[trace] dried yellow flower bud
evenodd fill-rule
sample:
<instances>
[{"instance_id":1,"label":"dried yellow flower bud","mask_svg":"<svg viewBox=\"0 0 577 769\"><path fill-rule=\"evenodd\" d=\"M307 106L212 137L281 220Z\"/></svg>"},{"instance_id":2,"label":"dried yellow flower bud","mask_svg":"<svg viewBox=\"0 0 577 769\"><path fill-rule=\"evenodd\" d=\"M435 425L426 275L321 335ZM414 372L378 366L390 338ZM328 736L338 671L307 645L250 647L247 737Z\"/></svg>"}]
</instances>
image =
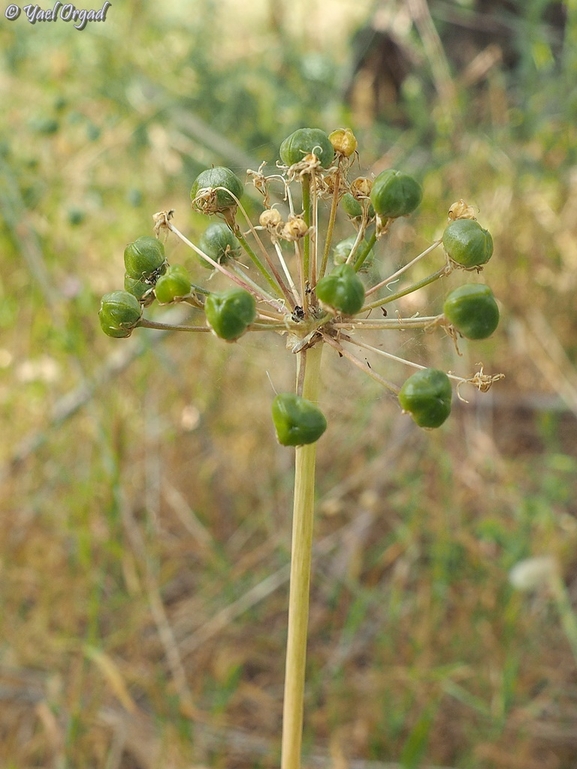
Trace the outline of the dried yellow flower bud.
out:
<instances>
[{"instance_id":1,"label":"dried yellow flower bud","mask_svg":"<svg viewBox=\"0 0 577 769\"><path fill-rule=\"evenodd\" d=\"M282 230L281 237L287 240L292 241L298 240L306 235L308 228L302 217L291 215Z\"/></svg>"},{"instance_id":2,"label":"dried yellow flower bud","mask_svg":"<svg viewBox=\"0 0 577 769\"><path fill-rule=\"evenodd\" d=\"M329 134L329 139L333 146L336 153L340 154L348 158L353 155L357 148L357 141L351 129L345 128L347 129L338 129Z\"/></svg>"},{"instance_id":3,"label":"dried yellow flower bud","mask_svg":"<svg viewBox=\"0 0 577 769\"><path fill-rule=\"evenodd\" d=\"M368 178L364 177L358 177L351 183L350 188L350 192L356 199L369 198L372 187L372 180Z\"/></svg>"},{"instance_id":4,"label":"dried yellow flower bud","mask_svg":"<svg viewBox=\"0 0 577 769\"><path fill-rule=\"evenodd\" d=\"M259 218L259 224L263 227L268 229L272 228L276 228L282 221L282 217L280 213L277 209L265 209L261 214Z\"/></svg>"},{"instance_id":5,"label":"dried yellow flower bud","mask_svg":"<svg viewBox=\"0 0 577 769\"><path fill-rule=\"evenodd\" d=\"M469 219L476 220L474 208L466 203L463 199L461 199L450 206L448 213L448 218L451 222L457 219Z\"/></svg>"}]
</instances>

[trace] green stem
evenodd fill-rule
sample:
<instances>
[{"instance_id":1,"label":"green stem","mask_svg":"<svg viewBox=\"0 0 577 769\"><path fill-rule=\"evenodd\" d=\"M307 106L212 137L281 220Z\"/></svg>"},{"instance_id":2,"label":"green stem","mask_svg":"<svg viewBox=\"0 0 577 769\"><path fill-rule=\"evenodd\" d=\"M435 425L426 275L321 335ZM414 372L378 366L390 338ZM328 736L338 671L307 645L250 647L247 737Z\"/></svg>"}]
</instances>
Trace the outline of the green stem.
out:
<instances>
[{"instance_id":1,"label":"green stem","mask_svg":"<svg viewBox=\"0 0 577 769\"><path fill-rule=\"evenodd\" d=\"M269 284L277 296L282 296L282 290L281 286L270 274L264 265L250 246L238 227L234 232L234 233L243 248L253 263Z\"/></svg>"},{"instance_id":2,"label":"green stem","mask_svg":"<svg viewBox=\"0 0 577 769\"><path fill-rule=\"evenodd\" d=\"M303 284L300 289L303 295L303 305L306 313L308 305L308 294L306 289L310 282L311 275L310 266L310 236L308 233L304 238L303 248L302 273L302 278ZM310 192L311 178L309 174L304 174L302 178L302 193L303 219L307 226L310 227L311 221L311 201Z\"/></svg>"},{"instance_id":3,"label":"green stem","mask_svg":"<svg viewBox=\"0 0 577 769\"><path fill-rule=\"evenodd\" d=\"M314 515L316 443L296 447L290 586L284 701L281 769L300 769L303 722L306 654ZM305 369L302 381L302 396L314 402L318 398L322 344L299 354L299 365Z\"/></svg>"},{"instance_id":4,"label":"green stem","mask_svg":"<svg viewBox=\"0 0 577 769\"><path fill-rule=\"evenodd\" d=\"M339 170L335 176L334 183L334 188L330 214L327 227L323 254L318 277L322 278L326 272L332 239L333 231L337 213L339 200L341 175L339 165Z\"/></svg>"},{"instance_id":5,"label":"green stem","mask_svg":"<svg viewBox=\"0 0 577 769\"><path fill-rule=\"evenodd\" d=\"M362 312L382 306L393 301L420 289L432 283L447 274L447 266L445 265L434 273L402 290L388 296L382 299L364 305L361 311Z\"/></svg>"},{"instance_id":6,"label":"green stem","mask_svg":"<svg viewBox=\"0 0 577 769\"><path fill-rule=\"evenodd\" d=\"M172 223L168 221L165 226L172 232L205 261L215 269L227 276L230 280L245 289L255 294L265 302L272 305L278 310L282 312L284 309L279 300L273 299L261 289L256 291L248 286L246 281L232 273L228 269L211 258L181 233ZM264 273L275 290L275 294L280 295L279 287L274 282L269 274L264 269Z\"/></svg>"},{"instance_id":7,"label":"green stem","mask_svg":"<svg viewBox=\"0 0 577 769\"><path fill-rule=\"evenodd\" d=\"M166 323L150 320L145 318L141 318L136 325L138 327L163 330L171 330L195 332L209 332L210 328L206 326L194 326L175 324Z\"/></svg>"},{"instance_id":8,"label":"green stem","mask_svg":"<svg viewBox=\"0 0 577 769\"><path fill-rule=\"evenodd\" d=\"M386 380L372 369L366 360L362 361L352 354L339 342L328 335L324 333L323 337L325 342L338 351L340 356L347 358L354 365L393 394L398 395L400 388L396 385ZM346 341L354 341L346 336Z\"/></svg>"},{"instance_id":9,"label":"green stem","mask_svg":"<svg viewBox=\"0 0 577 769\"><path fill-rule=\"evenodd\" d=\"M440 245L442 241L441 239L435 241L426 249L408 263L384 280L374 285L366 291L366 297L383 287L388 285L399 277L405 272L426 256Z\"/></svg>"},{"instance_id":10,"label":"green stem","mask_svg":"<svg viewBox=\"0 0 577 769\"><path fill-rule=\"evenodd\" d=\"M424 329L438 325L444 316L440 314L435 316L417 316L406 318L399 317L395 318L372 319L370 318L355 318L349 321L333 322L332 327L336 329L355 330L393 330Z\"/></svg>"},{"instance_id":11,"label":"green stem","mask_svg":"<svg viewBox=\"0 0 577 769\"><path fill-rule=\"evenodd\" d=\"M376 230L371 236L367 242L366 246L356 258L354 265L354 269L358 272L364 262L370 253L376 242Z\"/></svg>"}]
</instances>

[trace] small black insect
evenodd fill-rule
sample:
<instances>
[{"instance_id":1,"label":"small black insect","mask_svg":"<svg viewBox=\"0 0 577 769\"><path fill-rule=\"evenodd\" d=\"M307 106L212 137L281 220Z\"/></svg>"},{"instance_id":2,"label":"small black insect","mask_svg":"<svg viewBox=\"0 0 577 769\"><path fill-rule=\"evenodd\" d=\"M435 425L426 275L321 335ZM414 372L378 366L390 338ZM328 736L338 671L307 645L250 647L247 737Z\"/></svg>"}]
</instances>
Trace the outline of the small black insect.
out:
<instances>
[{"instance_id":1,"label":"small black insect","mask_svg":"<svg viewBox=\"0 0 577 769\"><path fill-rule=\"evenodd\" d=\"M294 310L291 317L292 317L293 321L298 322L304 320L305 314L303 308L300 306L295 306Z\"/></svg>"}]
</instances>

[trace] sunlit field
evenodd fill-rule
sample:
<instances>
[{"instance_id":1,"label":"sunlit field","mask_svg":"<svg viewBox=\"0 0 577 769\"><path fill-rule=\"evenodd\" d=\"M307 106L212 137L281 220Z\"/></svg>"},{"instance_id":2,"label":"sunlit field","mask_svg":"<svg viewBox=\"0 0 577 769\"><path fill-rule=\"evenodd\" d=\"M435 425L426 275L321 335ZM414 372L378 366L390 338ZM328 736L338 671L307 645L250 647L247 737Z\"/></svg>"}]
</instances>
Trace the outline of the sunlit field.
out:
<instances>
[{"instance_id":1,"label":"sunlit field","mask_svg":"<svg viewBox=\"0 0 577 769\"><path fill-rule=\"evenodd\" d=\"M210 165L227 165L246 183L245 206L256 220L263 205L245 170L275 167L280 142L297 127L352 128L359 140L358 174L373 176L389 166L409 172L423 183L423 204L377 243L374 274L392 272L441 236L451 204L464 198L492 234L496 251L482 274L500 303L501 323L491 338L473 343L423 331L381 339L397 355L467 376L477 370L506 375L485 394L463 387L446 424L434 431L421 431L388 393L332 349L323 354L321 405L330 425L318 444L317 504L302 766L341 769L573 769L577 766L577 319L577 14L568 2L566 26L556 27L536 0L492 12L506 24L504 56L492 49L468 69L449 30L453 6L478 23L469 3L431 3L432 16L413 24L424 2L408 2L395 30L414 59L398 94L359 63L360 29L389 21L369 3L339 0L174 3L167 8L144 1L111 5L104 23L29 23L25 17L0 20L0 416L0 766L9 769L267 769L279 766L291 525L293 452L276 442L269 409L275 392L292 388L295 367L284 336L251 334L230 345L210 334L180 334L138 328L128 340L104 336L97 315L102 294L121 288L125 244L153 232L153 213L173 209L177 227L196 243L210 220L190 209L190 184ZM389 308L389 314L438 313L450 287L441 280ZM165 244L169 260L184 262L197 282L219 281L172 235ZM509 580L516 563L547 556L527 591ZM375 371L400 384L408 373L400 364L370 359ZM185 309L153 307L149 317L186 318ZM353 233L346 216L337 222L335 240ZM435 269L433 260L415 266L415 280Z\"/></svg>"}]
</instances>

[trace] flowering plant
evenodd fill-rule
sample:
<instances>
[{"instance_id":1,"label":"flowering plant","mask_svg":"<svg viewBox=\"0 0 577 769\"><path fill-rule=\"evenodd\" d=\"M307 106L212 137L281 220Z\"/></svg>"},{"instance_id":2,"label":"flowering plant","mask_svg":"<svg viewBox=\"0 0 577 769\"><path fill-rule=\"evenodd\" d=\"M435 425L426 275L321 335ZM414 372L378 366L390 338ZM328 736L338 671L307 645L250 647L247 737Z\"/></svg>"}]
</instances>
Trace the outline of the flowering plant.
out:
<instances>
[{"instance_id":1,"label":"flowering plant","mask_svg":"<svg viewBox=\"0 0 577 769\"><path fill-rule=\"evenodd\" d=\"M113 337L128 337L138 327L210 333L231 344L247 333L270 331L284 335L296 362L296 391L276 394L271 408L278 443L296 448L292 547L282 751L282 769L296 769L300 767L307 627L312 544L316 443L328 425L318 403L322 349L326 344L397 396L400 406L423 428L438 428L450 415L453 394L452 379L459 387L468 382L484 392L502 375L486 376L481 369L468 379L406 361L357 337L360 331L443 329L456 344L459 338L482 339L491 335L499 323L499 308L488 285L468 282L449 293L440 315L387 318L387 305L460 269L478 273L493 255L492 235L479 224L471 207L460 201L451 206L443 236L387 278L368 285L362 276L373 259L376 242L385 237L397 219L410 215L422 201L421 185L409 175L389 168L373 179L362 176L350 179L358 144L350 129L339 129L328 135L320 129L303 127L282 142L276 172L266 176L263 166L247 173L264 202L257 226L252 224L242 203L243 183L229 168L217 167L202 171L191 187L192 208L219 220L209 225L196 245L173 224L173 210L154 214L154 236L144 236L129 244L124 251L125 277L124 290L104 295L99 314L102 331ZM213 291L192 282L184 266L168 263L163 244L171 233L189 246L205 266L226 276L232 284L225 291ZM401 386L389 381L353 353L352 345L417 369ZM200 322L177 326L147 319L143 310L156 301L161 304L187 303ZM441 265L425 278L394 291L389 288L442 244L444 255ZM339 206L350 220L353 234L333 247L333 237ZM328 201L328 212L321 228L321 202ZM241 263L242 254L249 258L249 269ZM276 193L282 204L272 203Z\"/></svg>"}]
</instances>

